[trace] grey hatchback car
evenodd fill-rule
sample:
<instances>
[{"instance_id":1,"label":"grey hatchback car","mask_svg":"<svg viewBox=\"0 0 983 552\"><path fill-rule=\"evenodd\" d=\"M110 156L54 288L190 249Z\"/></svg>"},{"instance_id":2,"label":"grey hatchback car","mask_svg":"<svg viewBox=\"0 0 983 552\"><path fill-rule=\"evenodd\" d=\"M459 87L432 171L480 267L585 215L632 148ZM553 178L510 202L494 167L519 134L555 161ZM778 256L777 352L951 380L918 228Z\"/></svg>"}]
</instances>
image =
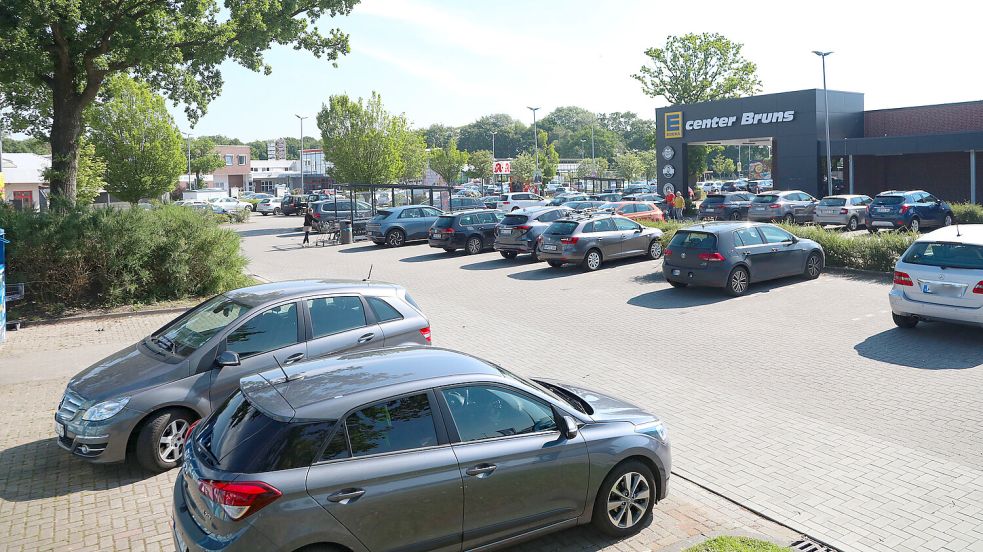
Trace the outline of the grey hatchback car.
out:
<instances>
[{"instance_id":1,"label":"grey hatchback car","mask_svg":"<svg viewBox=\"0 0 983 552\"><path fill-rule=\"evenodd\" d=\"M515 259L519 253L531 253L534 259L538 260L538 255L536 249L538 239L551 223L571 213L570 209L563 207L532 207L513 211L506 215L498 225L495 234L494 249L507 259Z\"/></svg>"},{"instance_id":2,"label":"grey hatchback car","mask_svg":"<svg viewBox=\"0 0 983 552\"><path fill-rule=\"evenodd\" d=\"M186 432L190 424L223 403L238 387L240 378L266 370L345 351L409 344L430 344L430 322L403 287L379 282L335 280L306 280L271 283L239 289L209 299L139 342L116 353L80 372L70 380L53 420L58 444L76 457L96 463L123 462L130 451L146 470L161 471L175 467L182 459Z\"/></svg>"},{"instance_id":3,"label":"grey hatchback car","mask_svg":"<svg viewBox=\"0 0 983 552\"><path fill-rule=\"evenodd\" d=\"M638 532L650 517L654 504L666 497L672 457L666 427L658 417L607 394L557 382L527 380L493 364L459 352L423 347L407 347L354 353L272 370L242 379L240 390L190 432L187 456L173 491L173 531L177 552L336 550L363 552L387 550L452 551L501 548L549 532L591 522L610 536L622 537Z\"/></svg>"},{"instance_id":4,"label":"grey hatchback car","mask_svg":"<svg viewBox=\"0 0 983 552\"><path fill-rule=\"evenodd\" d=\"M587 272L599 269L603 261L634 256L645 255L652 259L659 259L663 256L662 230L645 226L624 217L607 213L587 213L585 214L573 214L557 220L545 230L539 241L538 256L552 267L557 268L569 263L580 264Z\"/></svg>"},{"instance_id":5,"label":"grey hatchback car","mask_svg":"<svg viewBox=\"0 0 983 552\"><path fill-rule=\"evenodd\" d=\"M747 216L747 220L768 222L773 221L781 221L787 223L795 223L812 222L818 200L805 192L797 191L776 191L757 195L753 197Z\"/></svg>"},{"instance_id":6,"label":"grey hatchback car","mask_svg":"<svg viewBox=\"0 0 983 552\"><path fill-rule=\"evenodd\" d=\"M745 295L751 283L797 275L812 279L818 278L824 267L824 251L819 244L811 240L799 238L772 224L719 222L702 224L679 230L673 237L666 249L663 270L664 277L674 287L681 288L691 285L721 287L731 296Z\"/></svg>"}]
</instances>

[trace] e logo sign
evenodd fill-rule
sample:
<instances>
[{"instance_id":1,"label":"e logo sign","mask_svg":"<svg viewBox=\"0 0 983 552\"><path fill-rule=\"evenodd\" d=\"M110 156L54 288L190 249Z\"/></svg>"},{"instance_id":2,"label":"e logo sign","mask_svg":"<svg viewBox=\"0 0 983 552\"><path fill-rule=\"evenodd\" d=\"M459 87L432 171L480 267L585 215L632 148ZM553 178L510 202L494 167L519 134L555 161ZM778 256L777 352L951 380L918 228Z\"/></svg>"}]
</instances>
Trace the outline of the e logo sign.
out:
<instances>
[{"instance_id":1,"label":"e logo sign","mask_svg":"<svg viewBox=\"0 0 983 552\"><path fill-rule=\"evenodd\" d=\"M676 112L669 112L665 113L665 139L671 139L682 138L683 132L683 125L682 112L678 111Z\"/></svg>"}]
</instances>

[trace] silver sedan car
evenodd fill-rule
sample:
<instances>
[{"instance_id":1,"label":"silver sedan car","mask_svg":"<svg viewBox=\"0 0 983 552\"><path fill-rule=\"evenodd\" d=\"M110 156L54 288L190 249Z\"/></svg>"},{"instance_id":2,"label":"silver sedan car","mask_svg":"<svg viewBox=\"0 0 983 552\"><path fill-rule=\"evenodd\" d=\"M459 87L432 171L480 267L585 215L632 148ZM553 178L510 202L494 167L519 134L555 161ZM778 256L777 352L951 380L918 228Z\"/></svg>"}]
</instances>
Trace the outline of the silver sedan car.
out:
<instances>
[{"instance_id":1,"label":"silver sedan car","mask_svg":"<svg viewBox=\"0 0 983 552\"><path fill-rule=\"evenodd\" d=\"M794 191L781 191L759 194L754 197L748 213L748 220L758 222L780 221L789 224L796 223L811 222L818 200L805 192L793 190Z\"/></svg>"},{"instance_id":2,"label":"silver sedan car","mask_svg":"<svg viewBox=\"0 0 983 552\"><path fill-rule=\"evenodd\" d=\"M834 225L844 225L848 231L855 231L861 226L867 226L867 206L874 200L870 197L865 195L837 195L824 197L817 206L812 221L819 226Z\"/></svg>"},{"instance_id":3,"label":"silver sedan car","mask_svg":"<svg viewBox=\"0 0 983 552\"><path fill-rule=\"evenodd\" d=\"M663 256L662 230L643 226L636 222L624 217L607 213L586 213L569 215L558 220L548 227L540 238L537 252L540 259L546 260L551 267L557 268L569 263L578 264L588 271L598 270L605 261L634 256L646 256L654 260Z\"/></svg>"}]
</instances>

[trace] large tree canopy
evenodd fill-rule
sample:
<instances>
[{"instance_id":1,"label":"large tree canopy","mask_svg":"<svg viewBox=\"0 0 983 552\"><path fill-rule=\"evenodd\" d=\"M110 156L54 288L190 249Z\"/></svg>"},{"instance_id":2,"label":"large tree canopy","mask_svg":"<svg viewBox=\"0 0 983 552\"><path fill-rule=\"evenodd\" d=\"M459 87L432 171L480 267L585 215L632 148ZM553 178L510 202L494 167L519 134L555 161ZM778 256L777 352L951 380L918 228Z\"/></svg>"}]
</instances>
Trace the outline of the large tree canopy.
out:
<instances>
[{"instance_id":1,"label":"large tree canopy","mask_svg":"<svg viewBox=\"0 0 983 552\"><path fill-rule=\"evenodd\" d=\"M374 91L367 101L360 99L353 101L346 95L331 96L327 106L323 106L317 117L317 124L321 132L325 159L333 163L332 175L338 182L357 184L390 184L405 176L404 146L409 136L408 125L405 116L389 114L385 109L379 94Z\"/></svg>"},{"instance_id":2,"label":"large tree canopy","mask_svg":"<svg viewBox=\"0 0 983 552\"><path fill-rule=\"evenodd\" d=\"M220 94L223 82L219 67L227 59L256 71L272 72L262 55L272 44L288 44L332 61L349 51L348 36L335 28L322 35L315 23L322 16L347 15L358 0L238 0L230 3L213 0L8 0L0 2L0 105L7 128L50 138L55 176L51 192L75 200L79 141L83 131L82 111L94 101L109 76L118 73L129 73L184 105L189 118L194 122L204 113L209 102Z\"/></svg>"}]
</instances>

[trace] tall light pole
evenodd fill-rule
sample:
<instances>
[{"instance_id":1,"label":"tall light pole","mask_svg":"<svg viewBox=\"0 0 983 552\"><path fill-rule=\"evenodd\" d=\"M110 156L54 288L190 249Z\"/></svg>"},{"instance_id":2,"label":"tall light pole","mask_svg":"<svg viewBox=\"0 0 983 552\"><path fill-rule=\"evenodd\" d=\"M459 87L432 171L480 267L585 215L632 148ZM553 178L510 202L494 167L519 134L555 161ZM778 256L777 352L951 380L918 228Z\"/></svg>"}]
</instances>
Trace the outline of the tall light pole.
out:
<instances>
[{"instance_id":1,"label":"tall light pole","mask_svg":"<svg viewBox=\"0 0 983 552\"><path fill-rule=\"evenodd\" d=\"M534 124L534 136L535 158L535 164L534 183L536 180L539 176L538 147L538 131L536 121L536 111L541 108L537 107L526 107L531 110L533 114Z\"/></svg>"},{"instance_id":2,"label":"tall light pole","mask_svg":"<svg viewBox=\"0 0 983 552\"><path fill-rule=\"evenodd\" d=\"M582 161L585 156L586 146L586 139L580 139L581 143Z\"/></svg>"},{"instance_id":3,"label":"tall light pole","mask_svg":"<svg viewBox=\"0 0 983 552\"><path fill-rule=\"evenodd\" d=\"M183 132L182 134L186 135L187 140L188 162L188 189L191 190L191 148L190 139L192 135L190 132Z\"/></svg>"},{"instance_id":4,"label":"tall light pole","mask_svg":"<svg viewBox=\"0 0 983 552\"><path fill-rule=\"evenodd\" d=\"M497 158L495 150L495 136L497 133L497 131L491 131L492 143L492 147L493 161Z\"/></svg>"},{"instance_id":5,"label":"tall light pole","mask_svg":"<svg viewBox=\"0 0 983 552\"><path fill-rule=\"evenodd\" d=\"M493 166L492 185L498 185L497 178L494 172L494 165L497 158L495 151L495 136L497 133L497 131L491 131L492 144ZM482 190L482 195L484 195L485 190Z\"/></svg>"},{"instance_id":6,"label":"tall light pole","mask_svg":"<svg viewBox=\"0 0 983 552\"><path fill-rule=\"evenodd\" d=\"M303 157L304 149L304 144L303 121L308 117L295 114L295 115L300 121L301 145L299 154L300 162L301 175L300 182L302 194L307 192L304 189L304 161Z\"/></svg>"},{"instance_id":7,"label":"tall light pole","mask_svg":"<svg viewBox=\"0 0 983 552\"><path fill-rule=\"evenodd\" d=\"M594 172L594 176L598 177L597 170L594 142L594 128L596 117L592 113L591 132L591 143L592 163L592 167Z\"/></svg>"},{"instance_id":8,"label":"tall light pole","mask_svg":"<svg viewBox=\"0 0 983 552\"><path fill-rule=\"evenodd\" d=\"M825 111L826 153L827 184L829 196L833 194L833 184L831 174L831 154L830 137L829 114L828 93L826 81L825 58L834 52L830 51L824 52L817 50L812 53L822 58L823 82Z\"/></svg>"}]
</instances>

